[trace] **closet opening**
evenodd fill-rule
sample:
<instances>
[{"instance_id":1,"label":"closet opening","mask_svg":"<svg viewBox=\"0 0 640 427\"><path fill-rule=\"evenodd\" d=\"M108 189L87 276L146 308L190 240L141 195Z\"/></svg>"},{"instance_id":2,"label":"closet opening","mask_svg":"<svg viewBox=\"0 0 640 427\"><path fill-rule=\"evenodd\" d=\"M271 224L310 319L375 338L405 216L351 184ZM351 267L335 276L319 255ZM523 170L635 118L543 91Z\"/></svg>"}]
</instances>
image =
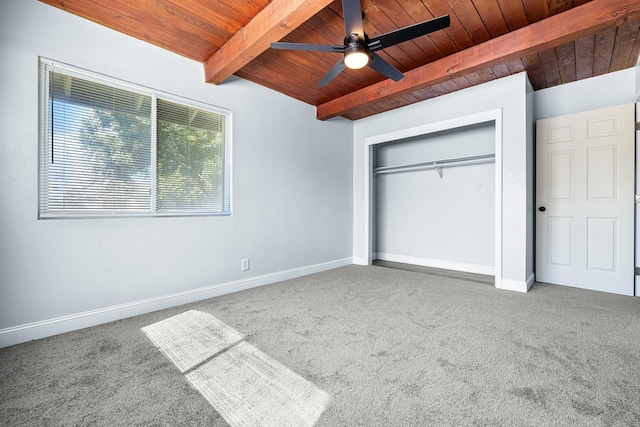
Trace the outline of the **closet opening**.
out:
<instances>
[{"instance_id":1,"label":"closet opening","mask_svg":"<svg viewBox=\"0 0 640 427\"><path fill-rule=\"evenodd\" d=\"M445 276L467 278L478 282L499 284L501 280L501 141L500 110L490 112L381 136L368 140L369 200L369 219L368 230L370 254L369 263Z\"/></svg>"}]
</instances>

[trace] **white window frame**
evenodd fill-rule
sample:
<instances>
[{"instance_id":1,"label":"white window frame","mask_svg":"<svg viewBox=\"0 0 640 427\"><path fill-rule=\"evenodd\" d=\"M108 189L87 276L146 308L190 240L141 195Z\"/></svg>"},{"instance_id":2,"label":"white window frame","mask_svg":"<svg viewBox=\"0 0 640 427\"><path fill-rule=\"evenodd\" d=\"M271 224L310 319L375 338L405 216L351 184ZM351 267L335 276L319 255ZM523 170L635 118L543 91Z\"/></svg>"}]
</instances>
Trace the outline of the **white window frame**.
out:
<instances>
[{"instance_id":1,"label":"white window frame","mask_svg":"<svg viewBox=\"0 0 640 427\"><path fill-rule=\"evenodd\" d=\"M39 129L38 202L38 219L70 219L103 218L150 217L218 216L231 216L233 211L232 154L232 110L136 84L53 60L40 57L39 66ZM79 213L51 212L42 212L41 201L41 194L48 191L49 185L48 180L49 130L48 122L49 106L49 85L45 84L44 66L51 66L62 70L70 75L93 82L110 86L151 97L151 161L150 170L151 190L150 211L142 213L122 212ZM228 201L223 206L223 210L219 212L197 210L189 211L158 212L156 204L157 188L157 104L158 98L224 116L224 122L223 199ZM224 210L224 206L228 206L228 210Z\"/></svg>"}]
</instances>

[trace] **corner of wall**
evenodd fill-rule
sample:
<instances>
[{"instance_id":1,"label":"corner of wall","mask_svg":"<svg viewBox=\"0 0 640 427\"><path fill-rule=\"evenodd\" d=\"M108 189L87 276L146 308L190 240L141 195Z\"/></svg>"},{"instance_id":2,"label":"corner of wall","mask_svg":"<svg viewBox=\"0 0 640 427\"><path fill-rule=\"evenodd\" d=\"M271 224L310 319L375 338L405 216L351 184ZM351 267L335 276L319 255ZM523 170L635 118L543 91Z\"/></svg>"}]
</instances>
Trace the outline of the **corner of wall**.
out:
<instances>
[{"instance_id":1,"label":"corner of wall","mask_svg":"<svg viewBox=\"0 0 640 427\"><path fill-rule=\"evenodd\" d=\"M526 264L525 273L528 277L532 277L535 269L535 182L536 178L535 171L535 96L532 84L527 76L526 83L526 168L526 224ZM526 289L530 288L530 283Z\"/></svg>"}]
</instances>

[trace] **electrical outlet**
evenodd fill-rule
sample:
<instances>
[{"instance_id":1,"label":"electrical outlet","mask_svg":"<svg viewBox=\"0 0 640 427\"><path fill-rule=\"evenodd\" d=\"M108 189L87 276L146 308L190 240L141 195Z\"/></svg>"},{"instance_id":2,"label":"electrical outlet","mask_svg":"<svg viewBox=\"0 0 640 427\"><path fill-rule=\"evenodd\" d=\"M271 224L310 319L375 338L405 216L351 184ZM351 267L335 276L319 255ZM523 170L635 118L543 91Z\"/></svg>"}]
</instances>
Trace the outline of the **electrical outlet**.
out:
<instances>
[{"instance_id":1,"label":"electrical outlet","mask_svg":"<svg viewBox=\"0 0 640 427\"><path fill-rule=\"evenodd\" d=\"M248 258L246 258L241 260L241 271L246 271L250 270L250 259Z\"/></svg>"}]
</instances>

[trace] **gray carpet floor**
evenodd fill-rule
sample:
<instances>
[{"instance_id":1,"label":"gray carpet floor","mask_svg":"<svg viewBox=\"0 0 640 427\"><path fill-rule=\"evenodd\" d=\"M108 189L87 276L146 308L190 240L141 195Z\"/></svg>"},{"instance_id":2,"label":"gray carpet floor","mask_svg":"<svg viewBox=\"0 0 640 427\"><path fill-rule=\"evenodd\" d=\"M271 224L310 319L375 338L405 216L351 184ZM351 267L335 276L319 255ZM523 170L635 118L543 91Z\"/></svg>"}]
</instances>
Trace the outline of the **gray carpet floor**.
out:
<instances>
[{"instance_id":1,"label":"gray carpet floor","mask_svg":"<svg viewBox=\"0 0 640 427\"><path fill-rule=\"evenodd\" d=\"M246 340L329 394L332 399L316 426L640 426L640 299L537 283L528 294L497 290L489 285L455 278L374 266L350 266L6 348L0 350L0 425L7 426L120 426L143 425L182 426L223 426L227 424L163 354L147 338L140 328L191 309L206 311L246 336Z\"/></svg>"}]
</instances>

